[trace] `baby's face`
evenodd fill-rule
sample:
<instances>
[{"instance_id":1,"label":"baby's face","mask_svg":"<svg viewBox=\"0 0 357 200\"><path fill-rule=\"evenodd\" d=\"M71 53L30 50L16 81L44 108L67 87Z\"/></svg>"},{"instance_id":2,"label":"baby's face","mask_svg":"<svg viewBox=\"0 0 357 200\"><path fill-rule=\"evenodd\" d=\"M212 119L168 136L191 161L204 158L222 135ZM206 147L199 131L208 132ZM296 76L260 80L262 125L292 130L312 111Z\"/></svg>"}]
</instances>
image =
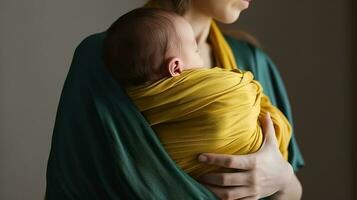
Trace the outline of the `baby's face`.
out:
<instances>
[{"instance_id":1,"label":"baby's face","mask_svg":"<svg viewBox=\"0 0 357 200\"><path fill-rule=\"evenodd\" d=\"M183 70L187 69L198 68L203 67L204 64L202 59L200 55L196 40L194 34L194 32L191 26L184 18L181 17L176 20L175 25L177 33L180 38L181 42L180 46L181 46L180 58L182 59L183 63Z\"/></svg>"}]
</instances>

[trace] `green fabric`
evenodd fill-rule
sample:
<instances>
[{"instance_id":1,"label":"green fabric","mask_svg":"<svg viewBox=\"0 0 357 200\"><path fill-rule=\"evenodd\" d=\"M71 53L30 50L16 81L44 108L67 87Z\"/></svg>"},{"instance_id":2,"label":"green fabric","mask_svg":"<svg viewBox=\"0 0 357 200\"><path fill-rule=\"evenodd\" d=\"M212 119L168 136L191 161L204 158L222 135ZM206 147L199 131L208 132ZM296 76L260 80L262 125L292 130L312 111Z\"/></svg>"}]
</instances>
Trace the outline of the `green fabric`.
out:
<instances>
[{"instance_id":1,"label":"green fabric","mask_svg":"<svg viewBox=\"0 0 357 200\"><path fill-rule=\"evenodd\" d=\"M153 131L141 114L115 81L110 76L104 68L101 56L101 51L104 34L102 33L86 38L75 51L74 58L63 89L59 105L53 134L51 150L47 170L47 179L46 198L50 200L76 200L105 199L109 200L124 199L215 199L214 195L181 170L170 158Z\"/></svg>"},{"instance_id":2,"label":"green fabric","mask_svg":"<svg viewBox=\"0 0 357 200\"><path fill-rule=\"evenodd\" d=\"M181 170L168 155L152 130L142 115L120 87L110 76L104 68L101 54L104 32L87 37L77 48L63 88L58 108L47 169L47 176L46 199L51 200L74 200L108 199L112 200L121 199L217 199L214 195ZM274 82L271 89L263 88L267 91L271 91L268 95L279 95L271 92L280 91L286 99L278 97L272 102L285 101L286 108L290 112L284 88L275 91L276 86L282 83L276 71L271 72L271 68L275 69L269 58L262 53L257 55L258 50L243 42L229 39L235 53L239 50L238 59L238 66L245 66L262 63L269 73L259 75L258 69L258 77L273 75L278 77L278 84ZM296 145L289 154L298 155L302 164L301 156Z\"/></svg>"},{"instance_id":3,"label":"green fabric","mask_svg":"<svg viewBox=\"0 0 357 200\"><path fill-rule=\"evenodd\" d=\"M288 119L293 128L293 121L291 109L289 101L285 87L282 79L278 70L275 65L269 57L259 48L255 47L248 43L244 41L237 40L231 37L226 36L226 40L230 45L237 62L238 66L243 70L251 71L254 75L256 80L258 80L261 84L263 86L264 92L270 99L273 105L277 106L285 115ZM304 161L302 155L300 151L293 131L292 137L288 147L289 155L288 160L296 172L297 170L304 166Z\"/></svg>"}]
</instances>

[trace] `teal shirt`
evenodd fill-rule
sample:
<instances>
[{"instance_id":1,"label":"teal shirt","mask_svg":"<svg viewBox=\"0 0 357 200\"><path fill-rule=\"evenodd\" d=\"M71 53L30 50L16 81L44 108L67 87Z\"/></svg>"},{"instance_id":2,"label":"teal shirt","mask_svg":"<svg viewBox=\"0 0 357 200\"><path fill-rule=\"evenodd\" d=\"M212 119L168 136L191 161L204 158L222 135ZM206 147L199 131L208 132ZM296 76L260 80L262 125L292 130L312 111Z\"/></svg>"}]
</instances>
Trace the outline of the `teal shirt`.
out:
<instances>
[{"instance_id":1,"label":"teal shirt","mask_svg":"<svg viewBox=\"0 0 357 200\"><path fill-rule=\"evenodd\" d=\"M61 95L56 117L46 175L46 199L51 200L87 200L106 199L110 200L127 199L217 199L213 194L179 168L169 156L163 147L148 123L122 89L111 77L104 67L102 57L102 43L106 33L100 33L88 37L77 47ZM228 38L237 58L239 67L261 67L266 70L260 76L258 71L257 78L267 76L267 83L272 84L270 89L264 88L275 103L289 116L290 112L285 90L275 67L267 56L258 49L244 42ZM289 160L297 170L303 163L295 141L293 139L289 148Z\"/></svg>"}]
</instances>

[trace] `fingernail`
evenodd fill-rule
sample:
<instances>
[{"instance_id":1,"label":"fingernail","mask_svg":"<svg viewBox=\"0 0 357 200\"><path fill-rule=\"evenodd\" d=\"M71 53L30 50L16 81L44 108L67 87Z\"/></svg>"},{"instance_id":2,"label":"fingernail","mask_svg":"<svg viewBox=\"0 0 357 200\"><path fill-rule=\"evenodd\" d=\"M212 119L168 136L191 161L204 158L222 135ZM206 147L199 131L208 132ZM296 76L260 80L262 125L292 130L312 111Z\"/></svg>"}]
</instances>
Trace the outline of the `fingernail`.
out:
<instances>
[{"instance_id":1,"label":"fingernail","mask_svg":"<svg viewBox=\"0 0 357 200\"><path fill-rule=\"evenodd\" d=\"M198 158L199 161L202 162L208 161L207 160L207 156L204 155L200 155Z\"/></svg>"}]
</instances>

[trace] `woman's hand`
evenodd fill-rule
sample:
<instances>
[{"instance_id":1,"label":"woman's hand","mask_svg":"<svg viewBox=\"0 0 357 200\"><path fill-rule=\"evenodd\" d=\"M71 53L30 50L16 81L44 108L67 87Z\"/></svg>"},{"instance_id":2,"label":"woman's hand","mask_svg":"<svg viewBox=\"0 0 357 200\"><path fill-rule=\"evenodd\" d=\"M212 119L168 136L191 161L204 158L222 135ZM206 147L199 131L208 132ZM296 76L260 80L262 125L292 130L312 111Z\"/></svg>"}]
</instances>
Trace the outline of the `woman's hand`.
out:
<instances>
[{"instance_id":1,"label":"woman's hand","mask_svg":"<svg viewBox=\"0 0 357 200\"><path fill-rule=\"evenodd\" d=\"M284 160L280 153L275 135L274 127L271 119L269 113L260 119L265 137L264 142L260 150L254 153L246 155L227 155L208 153L201 154L199 157L199 161L228 168L233 168L239 170L239 172L231 173L213 173L202 175L199 179L199 181L221 199L245 199L243 200L257 199L270 196L274 199L287 199L292 200L301 198L302 189L300 183L295 175L291 166L288 162Z\"/></svg>"}]
</instances>

